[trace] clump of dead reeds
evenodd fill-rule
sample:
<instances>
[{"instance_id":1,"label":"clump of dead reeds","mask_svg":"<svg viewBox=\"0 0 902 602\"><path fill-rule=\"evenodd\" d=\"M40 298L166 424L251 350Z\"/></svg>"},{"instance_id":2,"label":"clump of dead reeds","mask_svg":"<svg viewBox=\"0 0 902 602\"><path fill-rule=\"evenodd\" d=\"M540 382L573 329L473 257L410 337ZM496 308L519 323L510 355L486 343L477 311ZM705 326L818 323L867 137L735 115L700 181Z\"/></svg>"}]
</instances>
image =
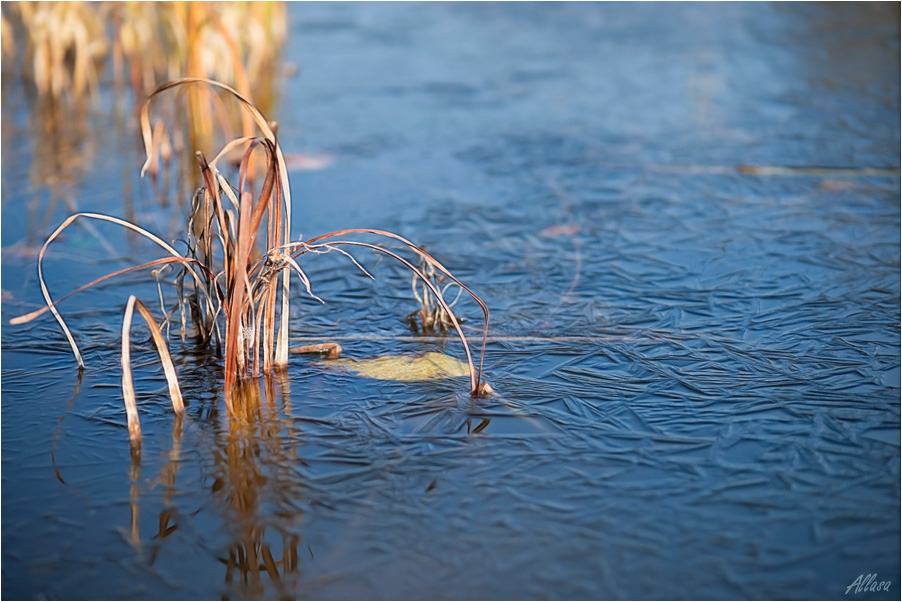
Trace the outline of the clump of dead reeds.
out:
<instances>
[{"instance_id":1,"label":"clump of dead reeds","mask_svg":"<svg viewBox=\"0 0 902 602\"><path fill-rule=\"evenodd\" d=\"M412 292L415 298L420 304L420 308L407 316L407 320L413 330L424 334L445 333L454 327L451 317L442 304L438 302L431 290L439 289L443 296L449 288L455 285L432 265L421 259L418 266L420 271L433 286L428 286L415 275L412 276L411 283ZM457 294L447 307L454 307L463 292L463 288L457 287Z\"/></svg>"},{"instance_id":2,"label":"clump of dead reeds","mask_svg":"<svg viewBox=\"0 0 902 602\"><path fill-rule=\"evenodd\" d=\"M481 380L482 358L476 366L457 317L442 295L451 283L476 300L486 317L482 351L488 326L488 310L484 303L435 259L412 242L396 234L374 229L345 229L301 241L290 240L291 198L288 177L275 129L252 104L230 86L209 80L186 77L166 84L154 91L142 109L140 119L147 157L141 173L153 172L163 149L163 127L151 126L150 105L167 91L186 86L199 86L222 91L236 100L258 130L253 136L240 136L228 142L211 160L198 150L196 160L203 185L195 194L187 229L187 252L181 253L160 238L137 225L115 217L92 213L78 213L68 218L49 236L38 256L38 276L46 307L11 321L15 324L26 323L49 311L60 323L80 367L85 366L77 344L56 306L64 298L109 279L138 270L173 266L179 269L175 284L178 300L165 319L178 312L184 334L189 320L200 342L224 356L224 392L228 410L233 411L233 394L238 384L283 368L288 362L288 333L292 273L299 279L307 294L313 296L312 283L297 261L304 255L339 252L369 275L351 254L350 249L368 249L394 259L411 271L421 300L428 299L431 308L440 308L440 321L456 331L464 346L470 377L470 394L488 394L492 390ZM163 257L105 275L53 302L43 276L43 260L48 247L64 230L77 220L98 220L119 225L143 236L166 252ZM162 332L146 306L132 295L126 306L122 332L122 385L132 442L141 438L129 363L129 333L135 308L148 324L164 368L175 413L182 414L183 405L174 367ZM234 151L240 151L237 185L231 184L220 168L220 161ZM253 183L251 164L253 158L265 166L262 182ZM399 246L400 250L366 240L367 236ZM322 346L335 355L335 346Z\"/></svg>"}]
</instances>

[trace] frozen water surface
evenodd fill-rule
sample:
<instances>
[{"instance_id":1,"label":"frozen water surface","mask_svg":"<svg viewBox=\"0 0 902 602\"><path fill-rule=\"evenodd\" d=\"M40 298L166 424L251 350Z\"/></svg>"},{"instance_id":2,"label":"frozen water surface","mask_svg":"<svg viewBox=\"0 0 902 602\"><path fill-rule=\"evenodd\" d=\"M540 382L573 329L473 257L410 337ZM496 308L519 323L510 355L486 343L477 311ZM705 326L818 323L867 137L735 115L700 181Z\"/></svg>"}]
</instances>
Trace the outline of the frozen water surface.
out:
<instances>
[{"instance_id":1,"label":"frozen water surface","mask_svg":"<svg viewBox=\"0 0 902 602\"><path fill-rule=\"evenodd\" d=\"M188 410L183 424L174 421L150 344L135 342L135 373L145 437L140 459L130 455L119 386L119 327L128 292L156 299L150 275L80 295L62 307L84 348L88 369L80 380L64 339L52 319L14 328L7 320L40 304L34 247L75 208L131 216L159 232L175 232L137 172L141 161L129 109L111 126L115 95L107 84L84 119L66 121L51 135L28 109L31 101L6 75L3 110L2 569L4 598L530 598L840 598L861 573L891 582L890 592L858 593L858 599L900 598L900 114L899 5L398 4L291 4L284 60L298 69L282 81L277 117L286 154L330 158L325 168L291 171L297 236L350 227L385 227L423 244L485 299L493 314L485 366L496 397L472 401L463 382L400 383L366 380L295 356L286 376L260 382L258 407L230 420L221 399L218 361L172 339ZM436 351L463 356L459 341L411 334L403 316L417 308L403 271L360 253L379 280L374 284L336 256L305 263L323 306L304 298L295 307L292 335L300 342L339 341L351 357ZM73 229L47 260L48 279L57 294L154 250L102 226L108 249L90 231ZM476 335L481 312L461 302L461 314Z\"/></svg>"}]
</instances>

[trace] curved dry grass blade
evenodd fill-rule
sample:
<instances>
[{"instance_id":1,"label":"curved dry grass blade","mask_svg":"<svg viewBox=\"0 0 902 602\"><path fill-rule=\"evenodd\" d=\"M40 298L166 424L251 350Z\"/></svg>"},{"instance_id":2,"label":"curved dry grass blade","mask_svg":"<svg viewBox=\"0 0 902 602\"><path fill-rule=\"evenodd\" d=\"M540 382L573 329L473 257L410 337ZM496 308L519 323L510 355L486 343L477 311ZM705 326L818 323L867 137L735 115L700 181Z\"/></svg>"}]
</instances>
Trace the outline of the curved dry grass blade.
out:
<instances>
[{"instance_id":1,"label":"curved dry grass blade","mask_svg":"<svg viewBox=\"0 0 902 602\"><path fill-rule=\"evenodd\" d=\"M102 282L124 274L162 264L181 263L194 263L207 273L210 278L213 278L212 273L198 261L192 258L174 257L160 258L137 266L133 266L107 274L81 286L55 301L51 304L29 313L13 318L8 322L12 325L19 325L27 323L42 315L58 305L68 298L78 293L88 289Z\"/></svg>"},{"instance_id":2,"label":"curved dry grass blade","mask_svg":"<svg viewBox=\"0 0 902 602\"><path fill-rule=\"evenodd\" d=\"M330 248L326 245L322 245L325 250L309 247L305 251L321 254L327 253L333 251L337 252L347 257L361 272L372 280L376 278L361 264L360 264L352 254L338 247ZM303 246L307 243L290 243L280 246L279 250L289 249L299 245ZM286 255L285 260L295 266L297 265L291 255ZM414 275L413 282L416 283L416 278ZM297 267L298 271L301 268ZM299 255L304 253L297 253Z\"/></svg>"},{"instance_id":3,"label":"curved dry grass blade","mask_svg":"<svg viewBox=\"0 0 902 602\"><path fill-rule=\"evenodd\" d=\"M241 161L239 173L239 193L242 198L238 228L238 249L234 277L247 280L249 272L254 270L248 268L247 263L251 250L255 245L257 235L265 213L270 204L276 184L277 172L276 161L274 160L275 148L274 144L265 138L255 138L250 141ZM260 145L267 154L268 165L265 180L256 202L252 204L250 192L245 189L248 179L249 164L254 151ZM254 352L254 364L253 371L255 375L259 372L259 358L260 352L259 327L263 325L263 311L270 301L267 294L267 302L258 307L254 328L253 346ZM267 319L267 325L264 329L263 338L265 351L264 370L269 371L271 367L269 344L272 335L271 330L272 320ZM243 314L243 295L241 287L235 288L233 283L232 296L232 304L237 306ZM252 287L250 282L246 280L246 290L251 296ZM255 302L249 295L249 303L253 306ZM249 318L254 319L252 307Z\"/></svg>"},{"instance_id":4,"label":"curved dry grass blade","mask_svg":"<svg viewBox=\"0 0 902 602\"><path fill-rule=\"evenodd\" d=\"M149 108L152 100L161 93L170 89L189 84L204 84L224 90L236 98L251 116L257 126L263 133L266 138L275 143L276 137L270 125L254 105L237 91L226 84L203 78L186 77L177 79L163 84L151 93L141 108L140 119L147 160L141 170L142 177L150 166L156 150L156 146L152 133L149 116Z\"/></svg>"},{"instance_id":5,"label":"curved dry grass blade","mask_svg":"<svg viewBox=\"0 0 902 602\"><path fill-rule=\"evenodd\" d=\"M196 156L204 182L206 190L209 195L219 223L220 232L219 237L223 248L223 252L227 254L227 250L229 238L229 233L219 192L213 172L214 167L207 163L206 159L201 151L197 151ZM226 262L229 260L226 255Z\"/></svg>"},{"instance_id":6,"label":"curved dry grass blade","mask_svg":"<svg viewBox=\"0 0 902 602\"><path fill-rule=\"evenodd\" d=\"M483 311L485 321L484 325L477 379L481 382L489 322L489 309L480 298L454 276L443 265L413 243L402 236L386 231L370 229L347 229L321 235L313 238L303 243L297 243L299 249L291 254L296 257L306 252L305 248L314 246L317 241L348 234L368 234L395 239L404 244L425 261L440 271L470 295ZM413 270L419 275L419 270ZM439 300L442 295L436 295ZM443 308L450 313L449 308Z\"/></svg>"},{"instance_id":7,"label":"curved dry grass blade","mask_svg":"<svg viewBox=\"0 0 902 602\"><path fill-rule=\"evenodd\" d=\"M129 438L134 445L140 443L141 437L140 423L137 411L135 394L130 365L130 333L134 304L136 297L131 296L126 307L123 320L121 344L122 389L128 424Z\"/></svg>"},{"instance_id":8,"label":"curved dry grass blade","mask_svg":"<svg viewBox=\"0 0 902 602\"><path fill-rule=\"evenodd\" d=\"M483 388L480 381L481 377L482 356L480 360L480 369L478 373L472 359L472 355L465 336L456 317L442 297L440 291L412 264L402 257L387 249L373 244L356 241L339 240L321 244L320 246L327 247L333 245L341 245L358 246L371 249L394 258L411 270L428 287L442 307L448 314L455 329L464 347L470 372L471 390L472 395L480 395ZM484 332L483 347L485 344L486 335ZM313 247L317 245L307 245ZM449 273L449 277L454 278ZM475 296L471 291L471 295Z\"/></svg>"},{"instance_id":9,"label":"curved dry grass blade","mask_svg":"<svg viewBox=\"0 0 902 602\"><path fill-rule=\"evenodd\" d=\"M249 168L252 154L255 148L268 142L265 138L256 137L251 139L245 151L239 164L239 181L238 188L239 192L243 192L249 178Z\"/></svg>"},{"instance_id":10,"label":"curved dry grass blade","mask_svg":"<svg viewBox=\"0 0 902 602\"><path fill-rule=\"evenodd\" d=\"M286 256L286 262L290 265L291 269L295 270L304 285L309 296L325 305L325 301L313 293L312 290L310 281L306 274L300 267L295 260L288 256ZM364 269L363 272L369 275ZM348 255L350 254L344 253Z\"/></svg>"},{"instance_id":11,"label":"curved dry grass blade","mask_svg":"<svg viewBox=\"0 0 902 602\"><path fill-rule=\"evenodd\" d=\"M49 245L70 225L78 219L83 217L113 223L125 227L142 235L163 248L172 255L181 259L186 259L173 248L155 235L125 220L101 214L83 212L74 214L65 220L48 238L42 247L38 257L38 269L39 283L46 303L63 330L71 347L80 368L84 368L84 362L76 343L64 320L54 306L54 302L51 298L43 276L43 259ZM202 283L200 278L194 270L188 267L188 271L202 289ZM207 300L210 310L214 310L212 301L208 296Z\"/></svg>"},{"instance_id":12,"label":"curved dry grass blade","mask_svg":"<svg viewBox=\"0 0 902 602\"><path fill-rule=\"evenodd\" d=\"M179 416L184 415L184 405L173 363L162 334L151 314L143 304L132 294L128 300L123 318L121 364L123 373L122 378L122 388L128 423L129 437L134 444L140 442L141 436L141 430L137 411L134 387L130 365L130 332L132 321L133 312L136 307L149 327L162 364L169 388L169 392L175 414Z\"/></svg>"},{"instance_id":13,"label":"curved dry grass blade","mask_svg":"<svg viewBox=\"0 0 902 602\"><path fill-rule=\"evenodd\" d=\"M240 145L251 141L259 137L256 136L243 136L232 140L226 144L224 146L214 158L209 162L210 168L217 168L217 165L220 159L226 155L232 150Z\"/></svg>"},{"instance_id":14,"label":"curved dry grass blade","mask_svg":"<svg viewBox=\"0 0 902 602\"><path fill-rule=\"evenodd\" d=\"M241 162L239 174L239 192L243 194L248 177L248 166L255 148L260 144L266 150L269 158L266 177L260 193L256 202L253 206L248 230L250 237L250 246L254 246L259 228L273 192L274 188L277 169L276 162L272 160L275 152L274 146L267 139L255 138L251 142L244 154Z\"/></svg>"},{"instance_id":15,"label":"curved dry grass blade","mask_svg":"<svg viewBox=\"0 0 902 602\"><path fill-rule=\"evenodd\" d=\"M146 322L151 332L152 337L158 352L167 382L174 413L178 416L182 416L185 410L183 401L174 366L165 339L162 334L152 315L143 303L135 298L135 306Z\"/></svg>"}]
</instances>

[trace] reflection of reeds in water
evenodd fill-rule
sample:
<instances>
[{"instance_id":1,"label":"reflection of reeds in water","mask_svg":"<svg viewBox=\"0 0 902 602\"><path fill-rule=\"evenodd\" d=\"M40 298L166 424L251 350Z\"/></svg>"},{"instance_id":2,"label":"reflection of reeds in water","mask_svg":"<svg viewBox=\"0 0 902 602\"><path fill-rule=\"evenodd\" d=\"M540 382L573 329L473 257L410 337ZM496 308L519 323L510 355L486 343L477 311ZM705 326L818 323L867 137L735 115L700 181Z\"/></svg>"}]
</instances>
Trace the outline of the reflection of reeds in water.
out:
<instances>
[{"instance_id":1,"label":"reflection of reeds in water","mask_svg":"<svg viewBox=\"0 0 902 602\"><path fill-rule=\"evenodd\" d=\"M224 581L229 590L251 598L266 598L268 585L274 587L279 598L291 594L294 588L291 577L298 572L301 536L297 533L303 514L298 508L302 492L294 479L280 477L281 472L293 465L293 447L285 441L298 438L293 422L282 419L278 404L283 404L284 413L290 412L288 382L284 376L264 378L264 400L256 381L242 384L234 395L235 419L229 421L228 431L215 434L211 453L214 464L213 482L210 491L231 540L218 558L225 567ZM172 442L167 461L161 468L160 480L164 487L163 506L158 518L158 531L154 536L150 548L151 560L165 551L165 539L179 530L182 515L177 506L178 492L177 479L183 436L182 419L177 419L172 430ZM145 546L140 533L141 489L141 449L133 446L129 472L130 490L130 543L139 554L143 554ZM278 504L277 525L265 513L261 501ZM277 402L277 387L281 401Z\"/></svg>"},{"instance_id":2,"label":"reflection of reeds in water","mask_svg":"<svg viewBox=\"0 0 902 602\"><path fill-rule=\"evenodd\" d=\"M36 191L46 187L50 191L49 205L39 208L35 202L29 206L30 220L29 234L39 231L45 231L57 214L57 206L61 201L68 213L78 212L78 207L74 187L91 167L96 154L96 146L89 135L88 120L89 107L84 98L64 103L51 97L40 97L31 105L30 130L34 144L34 157L29 168L29 179Z\"/></svg>"},{"instance_id":3,"label":"reflection of reeds in water","mask_svg":"<svg viewBox=\"0 0 902 602\"><path fill-rule=\"evenodd\" d=\"M264 378L264 399L260 400L260 389L256 382L249 381L241 385L233 399L233 406L239 419L230 421L228 432L217 447L225 452L217 457L216 495L226 504L230 524L237 530L237 536L224 561L226 568L226 584L240 583L250 597L264 596L263 576L266 575L282 596L286 578L298 570L298 549L300 538L290 526L299 523L302 513L296 508L301 494L281 472L293 465L292 447L285 442L297 437L290 422L280 419L276 399L276 384L280 390L282 403L288 407L289 390L288 379L282 374ZM261 522L261 491L265 487L265 500L279 505L281 557L276 559L271 544L266 540L266 525Z\"/></svg>"}]
</instances>

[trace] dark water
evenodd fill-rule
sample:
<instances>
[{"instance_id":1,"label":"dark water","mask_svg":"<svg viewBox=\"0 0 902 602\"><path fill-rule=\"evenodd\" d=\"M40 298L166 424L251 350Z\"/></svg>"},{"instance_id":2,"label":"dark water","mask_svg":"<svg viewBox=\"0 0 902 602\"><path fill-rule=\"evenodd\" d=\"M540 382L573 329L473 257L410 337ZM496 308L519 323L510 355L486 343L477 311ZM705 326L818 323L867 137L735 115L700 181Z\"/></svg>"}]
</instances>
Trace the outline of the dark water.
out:
<instances>
[{"instance_id":1,"label":"dark water","mask_svg":"<svg viewBox=\"0 0 902 602\"><path fill-rule=\"evenodd\" d=\"M155 300L156 283L148 276L80 295L62 307L83 346L88 368L81 381L64 339L52 319L14 328L7 320L40 304L34 250L54 226L76 209L130 216L158 232L170 232L173 209L161 211L148 184L136 178L140 159L135 126L109 86L83 114L69 107L54 126L39 116L15 81L4 77L2 188L2 593L4 598L677 598L899 599L900 593L900 69L898 5L735 5L292 4L285 60L298 68L281 83L280 134L286 153L332 158L327 168L291 173L298 237L345 227L384 227L423 243L488 302L494 319L485 364L497 397L473 402L463 382L397 383L360 379L296 357L283 378L259 383L259 405L237 420L225 415L217 362L172 339L189 413L176 424L149 344L133 346L144 439L141 458L130 457L119 385L119 332L122 308L130 291ZM350 357L439 350L461 356L459 341L412 336L402 316L415 309L407 277L392 265L360 255L379 279L376 285L336 258L305 263L325 306L301 298L291 333L299 341L339 340ZM48 279L57 294L155 251L100 224L105 245L88 229L72 229L46 262ZM861 574L892 582L888 593L845 592ZM469 327L479 326L479 310L461 307Z\"/></svg>"}]
</instances>

